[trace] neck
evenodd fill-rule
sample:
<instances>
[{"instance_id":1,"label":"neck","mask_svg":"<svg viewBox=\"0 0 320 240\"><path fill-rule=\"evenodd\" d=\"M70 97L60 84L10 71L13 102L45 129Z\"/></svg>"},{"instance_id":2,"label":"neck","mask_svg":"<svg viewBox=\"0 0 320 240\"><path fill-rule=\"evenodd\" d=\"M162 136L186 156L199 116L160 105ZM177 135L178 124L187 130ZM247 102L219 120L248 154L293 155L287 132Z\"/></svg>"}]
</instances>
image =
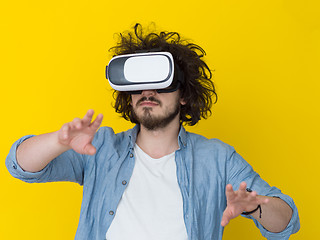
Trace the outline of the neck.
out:
<instances>
[{"instance_id":1,"label":"neck","mask_svg":"<svg viewBox=\"0 0 320 240\"><path fill-rule=\"evenodd\" d=\"M179 148L178 140L178 136L180 128L179 115L165 127L160 129L152 130L147 130L142 124L140 127L140 131L138 134L136 142L143 151L153 158L160 158L169 154L175 151Z\"/></svg>"}]
</instances>

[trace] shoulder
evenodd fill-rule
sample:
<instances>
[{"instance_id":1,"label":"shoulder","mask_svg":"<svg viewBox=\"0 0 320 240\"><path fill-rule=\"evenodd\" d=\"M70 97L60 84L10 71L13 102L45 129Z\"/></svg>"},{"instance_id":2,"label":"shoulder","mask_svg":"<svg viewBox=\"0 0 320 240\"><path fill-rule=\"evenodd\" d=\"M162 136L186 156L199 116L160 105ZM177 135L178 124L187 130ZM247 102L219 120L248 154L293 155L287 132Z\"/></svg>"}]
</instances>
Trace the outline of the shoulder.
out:
<instances>
[{"instance_id":1,"label":"shoulder","mask_svg":"<svg viewBox=\"0 0 320 240\"><path fill-rule=\"evenodd\" d=\"M227 152L231 154L231 153L235 151L233 146L230 145L216 138L208 138L206 137L195 133L187 132L187 136L188 140L192 145L194 147L197 149L201 150L212 151Z\"/></svg>"},{"instance_id":2,"label":"shoulder","mask_svg":"<svg viewBox=\"0 0 320 240\"><path fill-rule=\"evenodd\" d=\"M108 141L115 141L118 139L123 139L126 134L129 130L122 132L116 134L112 128L107 126L102 126L104 127L100 127L98 131L96 133L93 142L98 143L102 143Z\"/></svg>"},{"instance_id":3,"label":"shoulder","mask_svg":"<svg viewBox=\"0 0 320 240\"><path fill-rule=\"evenodd\" d=\"M102 145L103 143L112 141L116 136L113 129L110 127L100 127L98 131L96 133L93 140L93 144L98 145Z\"/></svg>"},{"instance_id":4,"label":"shoulder","mask_svg":"<svg viewBox=\"0 0 320 240\"><path fill-rule=\"evenodd\" d=\"M123 146L127 146L131 139L131 136L134 135L134 129L130 129L126 131L115 133L113 129L111 127L103 126L105 127L100 127L98 131L97 131L93 140L93 145L98 148L103 147L114 147L118 148Z\"/></svg>"}]
</instances>

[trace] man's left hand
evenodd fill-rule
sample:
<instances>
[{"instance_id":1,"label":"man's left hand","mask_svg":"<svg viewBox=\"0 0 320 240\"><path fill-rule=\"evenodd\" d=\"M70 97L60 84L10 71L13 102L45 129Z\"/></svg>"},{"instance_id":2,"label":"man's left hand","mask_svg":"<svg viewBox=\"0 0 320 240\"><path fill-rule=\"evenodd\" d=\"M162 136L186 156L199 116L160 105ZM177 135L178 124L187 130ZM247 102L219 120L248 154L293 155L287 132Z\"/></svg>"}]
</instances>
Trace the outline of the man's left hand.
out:
<instances>
[{"instance_id":1,"label":"man's left hand","mask_svg":"<svg viewBox=\"0 0 320 240\"><path fill-rule=\"evenodd\" d=\"M249 192L246 190L247 186L246 182L241 182L239 189L235 192L231 184L226 185L226 190L227 206L224 212L222 217L221 224L224 227L228 224L231 219L235 218L241 214L243 212L249 212L257 208L258 206L259 205L267 203L269 199L259 197L255 191Z\"/></svg>"}]
</instances>

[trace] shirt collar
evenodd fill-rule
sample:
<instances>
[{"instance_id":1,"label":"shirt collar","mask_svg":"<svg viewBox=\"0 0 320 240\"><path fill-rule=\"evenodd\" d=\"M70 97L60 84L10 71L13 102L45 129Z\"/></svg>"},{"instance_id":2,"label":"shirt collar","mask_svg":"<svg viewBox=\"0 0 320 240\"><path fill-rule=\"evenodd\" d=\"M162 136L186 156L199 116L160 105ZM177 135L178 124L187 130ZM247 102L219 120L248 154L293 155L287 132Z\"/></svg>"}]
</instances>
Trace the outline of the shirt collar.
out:
<instances>
[{"instance_id":1,"label":"shirt collar","mask_svg":"<svg viewBox=\"0 0 320 240\"><path fill-rule=\"evenodd\" d=\"M136 141L137 135L140 130L140 125L138 124L134 126L134 128L128 130L128 132L127 132L129 137L130 145L131 148L135 148L134 147Z\"/></svg>"},{"instance_id":2,"label":"shirt collar","mask_svg":"<svg viewBox=\"0 0 320 240\"><path fill-rule=\"evenodd\" d=\"M140 131L140 126L141 125L137 124L132 129L128 130L128 134L130 141L130 147L133 148L135 144L138 132ZM181 125L178 137L179 145L180 149L183 145L183 147L186 147L187 143L187 134L185 128Z\"/></svg>"},{"instance_id":3,"label":"shirt collar","mask_svg":"<svg viewBox=\"0 0 320 240\"><path fill-rule=\"evenodd\" d=\"M182 146L186 147L187 143L187 133L184 127L181 125L178 137L180 149Z\"/></svg>"}]
</instances>

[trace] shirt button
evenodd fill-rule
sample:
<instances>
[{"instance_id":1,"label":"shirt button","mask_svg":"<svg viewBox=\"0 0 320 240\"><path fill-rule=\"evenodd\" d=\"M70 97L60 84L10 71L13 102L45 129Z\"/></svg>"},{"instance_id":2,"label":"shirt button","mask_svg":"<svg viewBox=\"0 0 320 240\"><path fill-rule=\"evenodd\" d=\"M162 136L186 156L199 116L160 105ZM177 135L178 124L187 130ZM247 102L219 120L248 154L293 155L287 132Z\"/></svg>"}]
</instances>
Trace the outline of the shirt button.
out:
<instances>
[{"instance_id":1,"label":"shirt button","mask_svg":"<svg viewBox=\"0 0 320 240\"><path fill-rule=\"evenodd\" d=\"M17 169L17 166L15 165L12 166L14 167L12 168Z\"/></svg>"},{"instance_id":2,"label":"shirt button","mask_svg":"<svg viewBox=\"0 0 320 240\"><path fill-rule=\"evenodd\" d=\"M133 156L132 152L130 155L130 158L134 157Z\"/></svg>"},{"instance_id":3,"label":"shirt button","mask_svg":"<svg viewBox=\"0 0 320 240\"><path fill-rule=\"evenodd\" d=\"M114 215L114 212L113 211L109 211L110 216L111 215Z\"/></svg>"},{"instance_id":4,"label":"shirt button","mask_svg":"<svg viewBox=\"0 0 320 240\"><path fill-rule=\"evenodd\" d=\"M128 184L127 183L127 181L123 180L122 183L124 185Z\"/></svg>"}]
</instances>

